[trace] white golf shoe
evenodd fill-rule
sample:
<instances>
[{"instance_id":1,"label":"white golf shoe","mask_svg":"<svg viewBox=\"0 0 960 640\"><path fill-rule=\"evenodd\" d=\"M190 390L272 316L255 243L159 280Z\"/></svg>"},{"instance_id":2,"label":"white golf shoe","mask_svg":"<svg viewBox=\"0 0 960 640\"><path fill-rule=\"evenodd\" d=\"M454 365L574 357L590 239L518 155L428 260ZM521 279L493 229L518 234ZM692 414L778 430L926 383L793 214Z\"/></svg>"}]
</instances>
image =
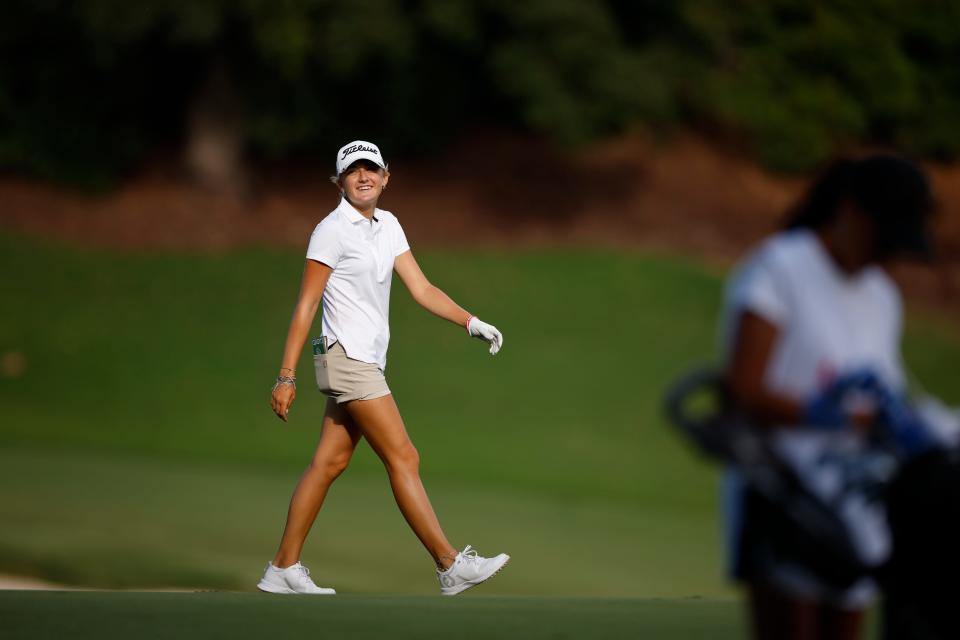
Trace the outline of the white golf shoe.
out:
<instances>
[{"instance_id":1,"label":"white golf shoe","mask_svg":"<svg viewBox=\"0 0 960 640\"><path fill-rule=\"evenodd\" d=\"M486 558L479 556L471 546L467 545L463 551L458 553L453 564L445 571L436 571L442 595L452 596L483 582L499 572L511 557L506 554L500 554L492 558Z\"/></svg>"},{"instance_id":2,"label":"white golf shoe","mask_svg":"<svg viewBox=\"0 0 960 640\"><path fill-rule=\"evenodd\" d=\"M263 577L258 583L257 588L262 591L271 593L286 594L331 595L336 593L334 589L318 587L310 577L310 571L299 562L286 568L275 567L272 562L267 565Z\"/></svg>"}]
</instances>

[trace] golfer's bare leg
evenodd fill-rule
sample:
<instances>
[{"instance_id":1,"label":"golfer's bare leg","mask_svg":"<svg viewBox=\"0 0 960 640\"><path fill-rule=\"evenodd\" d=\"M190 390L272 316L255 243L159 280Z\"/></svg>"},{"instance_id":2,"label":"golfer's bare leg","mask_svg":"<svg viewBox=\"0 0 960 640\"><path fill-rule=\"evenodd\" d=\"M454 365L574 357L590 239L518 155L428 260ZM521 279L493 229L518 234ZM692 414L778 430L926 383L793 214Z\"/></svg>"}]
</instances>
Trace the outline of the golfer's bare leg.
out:
<instances>
[{"instance_id":1,"label":"golfer's bare leg","mask_svg":"<svg viewBox=\"0 0 960 640\"><path fill-rule=\"evenodd\" d=\"M298 561L306 537L321 507L330 486L348 465L361 433L346 411L332 399L328 399L319 442L313 460L303 474L293 494L289 507L286 524L280 546L273 561L274 566L287 567Z\"/></svg>"},{"instance_id":2,"label":"golfer's bare leg","mask_svg":"<svg viewBox=\"0 0 960 640\"><path fill-rule=\"evenodd\" d=\"M408 435L392 394L371 400L359 400L346 403L347 410L362 434L385 465L396 502L408 524L439 566L445 568L452 564L457 552L450 544L443 532L419 476L419 455Z\"/></svg>"}]
</instances>

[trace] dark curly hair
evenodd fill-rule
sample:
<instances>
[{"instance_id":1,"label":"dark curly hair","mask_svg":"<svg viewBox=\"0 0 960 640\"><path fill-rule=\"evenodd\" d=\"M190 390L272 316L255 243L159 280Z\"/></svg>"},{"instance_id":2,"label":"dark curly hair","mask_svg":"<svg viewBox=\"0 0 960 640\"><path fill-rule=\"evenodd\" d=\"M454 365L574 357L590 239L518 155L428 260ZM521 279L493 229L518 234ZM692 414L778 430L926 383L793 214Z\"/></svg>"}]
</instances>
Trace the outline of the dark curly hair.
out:
<instances>
[{"instance_id":1,"label":"dark curly hair","mask_svg":"<svg viewBox=\"0 0 960 640\"><path fill-rule=\"evenodd\" d=\"M933 211L934 203L927 177L915 163L894 154L876 154L857 159L845 158L834 161L819 175L787 216L785 228L805 228L818 229L832 220L846 203L853 204L873 219L877 229L877 257L884 258L902 254L909 254L930 258L933 251L929 228L929 219Z\"/></svg>"}]
</instances>

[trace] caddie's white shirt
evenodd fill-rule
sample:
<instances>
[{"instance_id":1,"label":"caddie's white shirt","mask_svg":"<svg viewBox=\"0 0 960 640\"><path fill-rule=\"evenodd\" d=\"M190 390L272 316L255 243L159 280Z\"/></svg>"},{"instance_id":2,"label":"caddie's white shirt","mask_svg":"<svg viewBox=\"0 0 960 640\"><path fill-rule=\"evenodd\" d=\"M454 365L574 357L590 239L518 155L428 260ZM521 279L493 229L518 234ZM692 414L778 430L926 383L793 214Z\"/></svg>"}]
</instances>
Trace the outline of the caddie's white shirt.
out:
<instances>
[{"instance_id":1,"label":"caddie's white shirt","mask_svg":"<svg viewBox=\"0 0 960 640\"><path fill-rule=\"evenodd\" d=\"M343 197L338 207L317 225L311 236L306 257L324 263L333 269L322 298L322 328L324 336L341 343L348 357L385 368L389 337L389 299L395 258L410 249L400 223L392 213L376 208L372 220L368 220Z\"/></svg>"},{"instance_id":2,"label":"caddie's white shirt","mask_svg":"<svg viewBox=\"0 0 960 640\"><path fill-rule=\"evenodd\" d=\"M808 401L837 377L866 368L876 373L883 383L895 391L903 388L905 378L901 358L902 304L898 290L882 269L873 266L851 275L840 269L813 231L802 229L781 232L768 239L736 268L728 284L721 327L724 355L727 360L733 347L735 325L742 311L750 311L773 324L779 329L764 381L769 389L802 402ZM838 504L863 561L880 562L889 552L889 537L882 508L854 499L838 499L841 468L829 462L829 457L858 451L864 442L851 432L830 433L801 427L772 430L771 445L799 474L809 489L829 503ZM864 605L873 590L862 584L840 597L840 604ZM797 584L798 589L816 597L816 585Z\"/></svg>"},{"instance_id":3,"label":"caddie's white shirt","mask_svg":"<svg viewBox=\"0 0 960 640\"><path fill-rule=\"evenodd\" d=\"M767 240L735 269L726 291L724 322L724 355L732 348L734 324L741 311L750 310L779 328L779 335L768 367L766 381L768 388L800 400L808 399L838 376L865 368L872 369L891 389L899 389L905 384L900 353L902 322L902 303L896 287L880 267L869 267L852 275L840 270L814 232L803 229L780 232Z\"/></svg>"}]
</instances>

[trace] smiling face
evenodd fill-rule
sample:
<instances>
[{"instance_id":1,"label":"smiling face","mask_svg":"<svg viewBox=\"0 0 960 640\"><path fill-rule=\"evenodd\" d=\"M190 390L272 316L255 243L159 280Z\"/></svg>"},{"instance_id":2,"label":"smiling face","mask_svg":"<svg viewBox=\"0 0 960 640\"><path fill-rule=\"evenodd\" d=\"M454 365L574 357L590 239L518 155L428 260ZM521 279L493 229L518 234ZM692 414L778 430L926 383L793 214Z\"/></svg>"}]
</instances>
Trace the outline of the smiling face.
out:
<instances>
[{"instance_id":1,"label":"smiling face","mask_svg":"<svg viewBox=\"0 0 960 640\"><path fill-rule=\"evenodd\" d=\"M389 180L389 172L370 161L360 160L350 165L338 178L338 183L348 202L363 213L372 211Z\"/></svg>"}]
</instances>

